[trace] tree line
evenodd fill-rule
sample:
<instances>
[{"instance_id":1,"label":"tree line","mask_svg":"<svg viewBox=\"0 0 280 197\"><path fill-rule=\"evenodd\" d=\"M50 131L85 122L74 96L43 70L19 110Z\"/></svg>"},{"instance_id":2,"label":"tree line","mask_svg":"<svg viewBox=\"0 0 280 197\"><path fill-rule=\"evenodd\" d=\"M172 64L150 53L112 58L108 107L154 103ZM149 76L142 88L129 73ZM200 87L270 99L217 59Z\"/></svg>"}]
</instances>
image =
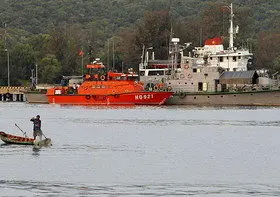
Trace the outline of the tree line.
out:
<instances>
[{"instance_id":1,"label":"tree line","mask_svg":"<svg viewBox=\"0 0 280 197\"><path fill-rule=\"evenodd\" d=\"M99 58L111 69L121 70L133 67L136 71L141 60L142 45L153 48L157 59L167 59L169 42L171 36L180 38L181 43L192 42L194 46L201 46L207 38L222 36L228 41L229 14L226 8L230 3L211 1L207 2L190 0L186 1L175 0L171 2L166 0L156 1L135 1L131 0L121 1L95 1L94 6L92 1L57 1L56 5L53 1L15 1L1 3L0 14L2 24L0 30L0 85L7 85L8 67L9 63L11 85L26 85L30 82L30 78L37 65L40 83L58 83L63 75L81 75L85 72L83 66L89 62L90 53ZM278 71L280 66L280 27L279 12L275 12L271 4L267 5L260 0L256 0L246 4L238 1L239 8L235 10L234 22L239 25L240 33L235 36L235 46L240 47L248 47L254 54L254 63L251 69L264 68L269 69L272 74ZM51 20L50 16L55 16L55 20ZM190 5L197 9L191 9ZM15 13L9 15L9 11ZM3 13L8 14L4 18ZM18 10L22 11L20 16ZM84 52L82 57L80 51ZM278 6L276 1L274 6ZM10 21L6 17L10 17Z\"/></svg>"}]
</instances>

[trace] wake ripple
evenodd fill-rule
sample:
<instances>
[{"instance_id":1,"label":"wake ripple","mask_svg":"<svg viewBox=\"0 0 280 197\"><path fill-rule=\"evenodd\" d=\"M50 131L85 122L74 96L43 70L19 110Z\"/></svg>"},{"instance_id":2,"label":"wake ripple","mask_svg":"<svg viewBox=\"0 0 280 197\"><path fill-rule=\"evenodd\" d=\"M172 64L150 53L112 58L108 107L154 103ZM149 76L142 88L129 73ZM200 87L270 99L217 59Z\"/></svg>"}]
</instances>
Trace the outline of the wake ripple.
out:
<instances>
[{"instance_id":1,"label":"wake ripple","mask_svg":"<svg viewBox=\"0 0 280 197\"><path fill-rule=\"evenodd\" d=\"M158 126L179 125L188 125L192 126L203 125L219 125L240 126L251 126L270 127L279 127L280 125L280 121L259 121L251 120L253 121L239 120L214 120L192 119L186 119L188 120L182 119L181 120L163 119L111 119L93 120L91 119L76 119L71 122L83 124L103 125L123 124L128 125L143 125L152 126L156 125Z\"/></svg>"},{"instance_id":2,"label":"wake ripple","mask_svg":"<svg viewBox=\"0 0 280 197\"><path fill-rule=\"evenodd\" d=\"M3 196L11 196L6 194L4 189L19 193L23 192L29 192L28 195L25 194L24 196L95 196L164 196L280 196L280 185L260 184L254 183L227 185L229 184L187 184L173 183L151 184L112 185L93 185L58 182L55 183L49 182L21 181L12 181L0 180L0 186Z\"/></svg>"}]
</instances>

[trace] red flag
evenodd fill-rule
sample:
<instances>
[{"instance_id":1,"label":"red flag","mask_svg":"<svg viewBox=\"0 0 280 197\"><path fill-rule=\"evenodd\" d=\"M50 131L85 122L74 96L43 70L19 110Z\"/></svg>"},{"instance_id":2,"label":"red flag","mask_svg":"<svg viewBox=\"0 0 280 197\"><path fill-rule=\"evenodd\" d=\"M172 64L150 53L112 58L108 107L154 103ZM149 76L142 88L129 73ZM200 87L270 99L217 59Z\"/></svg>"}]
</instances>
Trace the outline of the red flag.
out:
<instances>
[{"instance_id":1,"label":"red flag","mask_svg":"<svg viewBox=\"0 0 280 197\"><path fill-rule=\"evenodd\" d=\"M81 56L85 55L83 54L85 53L81 50L80 50L78 55Z\"/></svg>"},{"instance_id":2,"label":"red flag","mask_svg":"<svg viewBox=\"0 0 280 197\"><path fill-rule=\"evenodd\" d=\"M223 6L219 9L223 12L230 13L231 11L231 7L229 6Z\"/></svg>"}]
</instances>

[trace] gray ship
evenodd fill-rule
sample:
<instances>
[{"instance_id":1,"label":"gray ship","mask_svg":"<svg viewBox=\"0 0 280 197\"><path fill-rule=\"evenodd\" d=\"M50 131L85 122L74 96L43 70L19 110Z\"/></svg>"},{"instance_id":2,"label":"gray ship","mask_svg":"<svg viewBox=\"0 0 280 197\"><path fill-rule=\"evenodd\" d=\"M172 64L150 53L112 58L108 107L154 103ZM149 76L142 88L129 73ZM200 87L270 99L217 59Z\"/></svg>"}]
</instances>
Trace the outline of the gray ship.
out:
<instances>
[{"instance_id":1,"label":"gray ship","mask_svg":"<svg viewBox=\"0 0 280 197\"><path fill-rule=\"evenodd\" d=\"M249 50L243 49L237 49L233 44L233 38L235 33L237 33L238 28L233 28L233 11L232 4L229 7L231 11L229 36L230 40L228 49L224 50L221 38L208 39L205 43L205 47L196 47L191 54L184 55L184 50L189 47L189 43L182 45L179 44L179 38L172 38L170 43L169 60L155 60L153 52L151 60L149 57L149 50L143 49L142 57L142 61L139 66L140 77L140 81L144 82L147 90L170 91L174 91L175 95L168 100L167 104L180 105L240 105L263 106L280 106L280 101L279 78L269 78L262 72L254 70L247 70L247 66L250 62L252 55Z\"/></svg>"}]
</instances>

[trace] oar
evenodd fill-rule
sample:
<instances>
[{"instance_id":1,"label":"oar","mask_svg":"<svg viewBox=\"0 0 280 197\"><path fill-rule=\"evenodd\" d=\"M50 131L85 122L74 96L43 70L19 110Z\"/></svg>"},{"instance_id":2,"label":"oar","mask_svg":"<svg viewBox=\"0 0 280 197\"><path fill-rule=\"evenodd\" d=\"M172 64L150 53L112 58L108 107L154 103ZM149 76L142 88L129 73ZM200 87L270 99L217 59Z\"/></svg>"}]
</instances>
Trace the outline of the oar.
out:
<instances>
[{"instance_id":1,"label":"oar","mask_svg":"<svg viewBox=\"0 0 280 197\"><path fill-rule=\"evenodd\" d=\"M43 132L42 131L42 135L47 139Z\"/></svg>"},{"instance_id":2,"label":"oar","mask_svg":"<svg viewBox=\"0 0 280 197\"><path fill-rule=\"evenodd\" d=\"M25 135L23 136L28 137L26 133L27 132L24 132L16 123L15 125L20 131L21 129L21 132Z\"/></svg>"}]
</instances>

